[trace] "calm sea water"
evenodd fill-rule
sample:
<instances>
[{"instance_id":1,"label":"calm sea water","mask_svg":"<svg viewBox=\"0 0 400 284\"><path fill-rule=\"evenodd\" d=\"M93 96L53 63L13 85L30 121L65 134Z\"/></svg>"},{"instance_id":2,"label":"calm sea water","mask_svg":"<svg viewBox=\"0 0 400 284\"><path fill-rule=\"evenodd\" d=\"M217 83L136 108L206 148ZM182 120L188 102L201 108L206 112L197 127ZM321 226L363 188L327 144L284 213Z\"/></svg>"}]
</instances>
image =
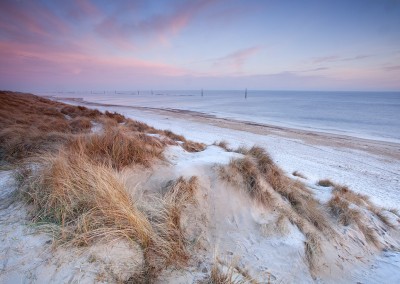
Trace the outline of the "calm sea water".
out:
<instances>
[{"instance_id":1,"label":"calm sea water","mask_svg":"<svg viewBox=\"0 0 400 284\"><path fill-rule=\"evenodd\" d=\"M319 92L297 91L248 91L246 100L244 91L213 91L203 90L203 97L200 90L192 91L154 91L117 92L113 91L99 92L88 92L50 93L44 94L62 97L79 97L92 102L116 104L126 106L139 106L159 108L167 108L197 111L222 117L301 129L337 133L380 140L400 142L400 92Z\"/></svg>"}]
</instances>

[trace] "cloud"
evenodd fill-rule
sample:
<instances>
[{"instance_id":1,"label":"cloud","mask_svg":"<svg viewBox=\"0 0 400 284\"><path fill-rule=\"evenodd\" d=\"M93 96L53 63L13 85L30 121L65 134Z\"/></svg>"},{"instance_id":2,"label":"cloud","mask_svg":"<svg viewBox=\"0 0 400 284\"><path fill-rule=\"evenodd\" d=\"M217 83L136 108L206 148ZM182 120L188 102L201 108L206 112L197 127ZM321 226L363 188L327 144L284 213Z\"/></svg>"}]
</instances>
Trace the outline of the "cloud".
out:
<instances>
[{"instance_id":1,"label":"cloud","mask_svg":"<svg viewBox=\"0 0 400 284\"><path fill-rule=\"evenodd\" d=\"M350 57L344 57L336 55L325 56L323 57L318 57L312 58L312 62L315 64L331 62L335 62L354 61L359 60L367 58L374 56L370 54L360 54L362 55L358 55Z\"/></svg>"},{"instance_id":2,"label":"cloud","mask_svg":"<svg viewBox=\"0 0 400 284\"><path fill-rule=\"evenodd\" d=\"M67 52L49 49L44 52L42 47L37 45L31 45L27 48L26 44L0 42L0 58L2 58L2 66L0 70L0 84L7 86L12 83L16 84L24 84L28 80L34 85L38 86L43 85L53 85L57 83L70 84L74 85L77 81L95 86L97 84L101 84L105 77L108 84L118 84L119 80L123 79L127 82L141 81L144 77L148 79L154 76L162 76L166 77L179 76L186 74L184 70L158 62L141 60L136 58L129 58L110 56L100 56L74 51ZM87 79L87 83L83 82Z\"/></svg>"},{"instance_id":3,"label":"cloud","mask_svg":"<svg viewBox=\"0 0 400 284\"><path fill-rule=\"evenodd\" d=\"M0 6L0 24L2 28L0 34L5 38L16 40L21 42L38 41L46 40L50 41L54 40L54 35L60 36L68 34L70 31L69 26L57 17L46 7L38 3L34 5L31 1L23 2L17 2L1 1Z\"/></svg>"},{"instance_id":4,"label":"cloud","mask_svg":"<svg viewBox=\"0 0 400 284\"><path fill-rule=\"evenodd\" d=\"M351 57L343 58L342 57L341 61L352 61L359 60L372 57L374 55L368 54L362 54L364 55L359 55Z\"/></svg>"},{"instance_id":5,"label":"cloud","mask_svg":"<svg viewBox=\"0 0 400 284\"><path fill-rule=\"evenodd\" d=\"M314 63L322 63L336 61L339 59L339 56L335 55L330 55L332 56L317 57L313 58L312 61Z\"/></svg>"},{"instance_id":6,"label":"cloud","mask_svg":"<svg viewBox=\"0 0 400 284\"><path fill-rule=\"evenodd\" d=\"M252 56L258 53L258 52L263 49L259 46L253 46L255 47L251 47L239 50L222 57L209 60L210 61L214 62L214 66L219 66L233 68L238 72L241 71L242 68L246 61Z\"/></svg>"},{"instance_id":7,"label":"cloud","mask_svg":"<svg viewBox=\"0 0 400 284\"><path fill-rule=\"evenodd\" d=\"M392 66L388 66L383 68L383 70L388 71L396 71L400 70L400 65L396 65Z\"/></svg>"},{"instance_id":8,"label":"cloud","mask_svg":"<svg viewBox=\"0 0 400 284\"><path fill-rule=\"evenodd\" d=\"M104 38L114 41L120 46L123 41L128 45L131 45L136 42L141 38L155 38L160 42L164 42L168 40L168 37L178 34L182 29L186 27L195 16L199 12L214 1L208 0L195 0L193 1L188 1L182 5L178 5L172 9L172 12L154 14L142 20L135 20L139 17L130 16L130 17L121 17L121 15L116 13L105 18L95 27L95 31ZM119 8L118 13L125 13L133 12L129 10L122 12Z\"/></svg>"},{"instance_id":9,"label":"cloud","mask_svg":"<svg viewBox=\"0 0 400 284\"><path fill-rule=\"evenodd\" d=\"M308 69L297 71L290 71L288 72L295 73L306 73L311 72L324 71L330 69L327 67L317 67L319 68Z\"/></svg>"},{"instance_id":10,"label":"cloud","mask_svg":"<svg viewBox=\"0 0 400 284\"><path fill-rule=\"evenodd\" d=\"M71 4L69 15L71 15L74 19L79 20L81 20L87 18L93 19L94 18L102 16L102 14L98 7L95 5L89 0L74 0L72 6ZM67 5L69 4L67 0Z\"/></svg>"}]
</instances>

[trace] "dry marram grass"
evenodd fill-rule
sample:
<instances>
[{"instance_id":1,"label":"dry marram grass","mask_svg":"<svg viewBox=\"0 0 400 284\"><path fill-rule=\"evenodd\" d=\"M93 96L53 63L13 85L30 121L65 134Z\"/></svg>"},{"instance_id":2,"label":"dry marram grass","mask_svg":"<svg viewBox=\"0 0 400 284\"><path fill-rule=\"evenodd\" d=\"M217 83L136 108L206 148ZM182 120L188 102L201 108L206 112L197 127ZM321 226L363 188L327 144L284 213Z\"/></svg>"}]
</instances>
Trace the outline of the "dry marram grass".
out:
<instances>
[{"instance_id":1,"label":"dry marram grass","mask_svg":"<svg viewBox=\"0 0 400 284\"><path fill-rule=\"evenodd\" d=\"M197 177L187 180L180 178L168 185L164 196L160 196L155 211L152 215L142 209L126 190L120 173L124 168L138 165L150 167L155 159L163 159L162 153L166 145L178 144L173 140L182 140L182 147L189 151L202 151L206 145L188 140L169 131L158 130L143 123L129 119L117 113L107 112L103 113L83 107L71 106L31 95L7 92L1 92L0 101L0 156L2 163L11 163L17 167L16 176L21 194L32 206L31 213L34 221L44 224L56 224L52 228L58 243L69 245L89 245L102 239L116 239L125 238L140 244L144 251L146 266L142 271L138 271L129 279L141 279L145 282L152 282L158 272L170 265L185 265L189 257L185 236L181 223L182 210L195 203L194 193L198 185ZM92 123L101 124L101 132L91 133Z\"/></svg>"},{"instance_id":2,"label":"dry marram grass","mask_svg":"<svg viewBox=\"0 0 400 284\"><path fill-rule=\"evenodd\" d=\"M153 231L149 222L143 214L137 210L133 201L125 190L124 186L118 179L114 170L106 165L94 164L84 156L76 154L63 152L58 155L46 155L41 157L39 161L41 168L37 170L33 170L20 187L24 195L34 206L33 214L36 221L42 221L53 222L61 226L61 239L65 241L72 241L79 244L88 244L100 237L125 237L137 241L144 246L148 246L151 242Z\"/></svg>"},{"instance_id":3,"label":"dry marram grass","mask_svg":"<svg viewBox=\"0 0 400 284\"><path fill-rule=\"evenodd\" d=\"M261 147L253 147L250 149L240 149L245 156L244 158L232 160L228 166L219 168L219 174L220 178L236 187L241 188L255 201L269 208L277 210L280 214L276 226L270 227L275 231L284 233L286 229L286 218L300 229L306 237L305 247L306 259L309 265L310 271L313 275L316 273L316 267L317 259L322 253L320 241L322 232L326 236L330 236L333 232L328 216L323 207L312 195L310 191L299 181L295 181L286 176L280 168L275 164L270 156Z\"/></svg>"},{"instance_id":4,"label":"dry marram grass","mask_svg":"<svg viewBox=\"0 0 400 284\"><path fill-rule=\"evenodd\" d=\"M221 141L212 143L214 144L213 145L217 146L223 149L228 152L231 152L232 150L229 146L228 142L224 140Z\"/></svg>"}]
</instances>

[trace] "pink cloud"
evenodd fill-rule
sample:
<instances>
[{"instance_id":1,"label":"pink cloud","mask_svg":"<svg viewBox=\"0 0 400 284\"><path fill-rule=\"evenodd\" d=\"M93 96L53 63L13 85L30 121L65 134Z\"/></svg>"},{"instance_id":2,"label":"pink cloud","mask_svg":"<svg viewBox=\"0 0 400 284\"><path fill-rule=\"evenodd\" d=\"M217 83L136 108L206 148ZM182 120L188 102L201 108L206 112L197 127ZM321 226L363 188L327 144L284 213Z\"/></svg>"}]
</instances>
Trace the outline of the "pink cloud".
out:
<instances>
[{"instance_id":1,"label":"pink cloud","mask_svg":"<svg viewBox=\"0 0 400 284\"><path fill-rule=\"evenodd\" d=\"M74 0L69 14L70 15L77 20L81 20L87 18L91 19L100 17L104 16L97 6L93 4L90 0Z\"/></svg>"},{"instance_id":2,"label":"pink cloud","mask_svg":"<svg viewBox=\"0 0 400 284\"><path fill-rule=\"evenodd\" d=\"M33 44L28 45L17 43L10 43L0 42L0 58L2 58L2 67L0 70L0 83L4 85L12 83L19 84L29 82L37 86L43 85L66 84L74 84L78 82L95 85L100 84L106 79L108 84L117 83L123 80L130 82L136 82L156 76L164 76L168 77L185 75L185 71L159 62L146 61L135 58L126 58L111 56L99 56L83 53L76 51L62 52L48 48Z\"/></svg>"},{"instance_id":3,"label":"pink cloud","mask_svg":"<svg viewBox=\"0 0 400 284\"><path fill-rule=\"evenodd\" d=\"M199 11L214 1L210 0L196 0L194 1L189 1L182 5L176 8L172 12L165 14L156 14L149 17L144 20L135 21L133 15L131 20L119 21L117 15L114 14L103 19L103 21L96 26L95 29L101 36L114 42L118 47L132 47L143 39L155 39L159 42L163 43L167 41L169 36L173 36L177 34L186 27ZM118 13L122 13L119 9ZM126 13L131 11L123 11Z\"/></svg>"},{"instance_id":4,"label":"pink cloud","mask_svg":"<svg viewBox=\"0 0 400 284\"><path fill-rule=\"evenodd\" d=\"M52 38L53 34L62 35L69 33L69 27L45 7L31 3L29 0L28 2L4 2L0 4L1 26L8 26L8 29L4 32L8 32L7 36L15 38L22 41L24 40L38 38Z\"/></svg>"},{"instance_id":5,"label":"pink cloud","mask_svg":"<svg viewBox=\"0 0 400 284\"><path fill-rule=\"evenodd\" d=\"M211 60L214 61L214 66L221 66L225 67L234 68L237 72L241 71L242 68L246 61L252 56L256 54L260 51L262 50L262 48L258 46L254 46L236 51L223 57L218 58Z\"/></svg>"}]
</instances>

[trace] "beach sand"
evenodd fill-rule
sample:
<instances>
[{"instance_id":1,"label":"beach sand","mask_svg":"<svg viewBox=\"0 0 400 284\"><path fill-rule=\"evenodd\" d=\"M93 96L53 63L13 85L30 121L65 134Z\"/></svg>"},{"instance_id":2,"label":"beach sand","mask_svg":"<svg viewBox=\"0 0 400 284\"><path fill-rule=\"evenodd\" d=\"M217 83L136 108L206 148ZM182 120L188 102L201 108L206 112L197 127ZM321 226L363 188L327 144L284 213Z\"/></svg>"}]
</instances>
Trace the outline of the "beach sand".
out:
<instances>
[{"instance_id":1,"label":"beach sand","mask_svg":"<svg viewBox=\"0 0 400 284\"><path fill-rule=\"evenodd\" d=\"M155 283L199 283L208 277L215 263L222 272L231 272L236 279L249 282L248 275L262 283L379 283L387 281L394 283L400 281L399 266L399 240L400 218L388 208L400 209L399 185L400 165L398 144L351 137L341 135L292 129L220 118L202 113L178 110L149 108L90 103L74 98L57 98L68 103L83 105L103 111L118 112L129 118L144 122L158 129L168 129L189 139L205 143L205 148L198 152L187 152L179 143L165 147L163 159L146 168L135 165L118 173L127 191L139 206L148 206L142 196L160 193L172 181L197 177L197 184L193 203L184 204L180 223L188 241L187 248L191 255L185 267L169 267L160 272ZM4 256L1 260L0 281L13 283L22 281L61 282L112 282L116 279L134 280L129 277L140 271L144 263L142 251L136 242L127 243L120 239L109 243L99 242L87 247L77 247L73 248L52 246L51 236L39 225L36 230L29 220L29 208L22 202L14 199L16 189L11 171L5 170L0 173L0 223L2 244L0 250ZM287 177L290 187L300 183L306 187L307 200L313 200L316 212L328 214L327 204L335 194L335 188L318 185L319 180L327 178L338 184L347 185L352 192L367 195L393 226L387 226L372 209L370 203L352 204L352 208L359 211L364 223L371 227L378 245L373 245L357 224L343 226L332 216L326 217L327 225L334 230L320 231L302 215L294 210L290 203L260 177L257 183L272 195L274 206L268 206L253 199L248 192L221 178L221 167L228 171L233 160L245 158L247 154L228 150L243 146L249 148L256 144L268 151L274 163L279 166ZM102 133L102 126L92 124L91 134ZM226 141L228 151L213 144L217 141ZM159 137L160 134L145 134L151 137ZM282 217L282 212L293 212Z\"/></svg>"}]
</instances>

